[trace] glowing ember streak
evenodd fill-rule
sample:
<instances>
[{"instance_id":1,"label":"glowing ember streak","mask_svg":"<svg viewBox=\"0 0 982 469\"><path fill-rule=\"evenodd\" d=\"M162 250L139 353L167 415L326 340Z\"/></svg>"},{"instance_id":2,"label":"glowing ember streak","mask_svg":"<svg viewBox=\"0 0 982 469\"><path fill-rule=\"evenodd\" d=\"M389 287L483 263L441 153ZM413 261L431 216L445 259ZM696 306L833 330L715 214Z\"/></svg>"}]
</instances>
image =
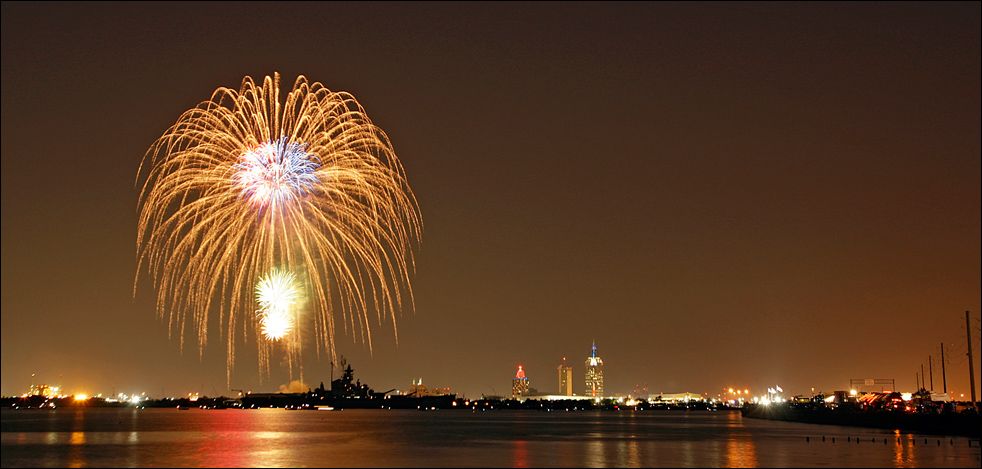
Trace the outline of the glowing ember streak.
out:
<instances>
[{"instance_id":1,"label":"glowing ember streak","mask_svg":"<svg viewBox=\"0 0 982 469\"><path fill-rule=\"evenodd\" d=\"M256 288L256 299L259 306L259 319L262 334L269 340L280 340L294 329L294 315L299 293L295 281L295 277L293 273L280 270L274 270L260 280Z\"/></svg>"},{"instance_id":2,"label":"glowing ember streak","mask_svg":"<svg viewBox=\"0 0 982 469\"><path fill-rule=\"evenodd\" d=\"M278 73L258 84L246 76L238 90L219 87L210 98L184 113L149 149L137 174L141 185L137 241L138 266L134 289L141 273L148 272L156 289L156 310L182 345L188 323L196 332L200 351L206 346L209 318L216 314L226 339L229 380L234 362L235 338L255 333L261 370L268 371L270 344L266 337L288 336L287 350L291 369L301 356L300 335L287 330L311 332L317 343L335 358L335 329L339 319L344 330L372 347L372 325L391 322L397 340L396 313L414 305L410 278L415 269L413 250L419 242L422 224L417 204L402 167L385 132L373 124L358 101L349 93L332 91L301 76L282 98ZM281 324L272 314L256 315L255 281L277 267L304 277L294 285L305 302L305 324Z\"/></svg>"}]
</instances>

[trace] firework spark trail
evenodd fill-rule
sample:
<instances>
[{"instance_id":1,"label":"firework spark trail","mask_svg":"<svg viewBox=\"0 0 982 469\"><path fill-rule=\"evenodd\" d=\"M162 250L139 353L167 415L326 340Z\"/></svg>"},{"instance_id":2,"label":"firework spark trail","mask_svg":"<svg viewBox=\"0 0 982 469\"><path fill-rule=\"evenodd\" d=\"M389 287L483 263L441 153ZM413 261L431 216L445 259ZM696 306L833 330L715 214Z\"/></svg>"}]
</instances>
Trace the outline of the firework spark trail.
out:
<instances>
[{"instance_id":1,"label":"firework spark trail","mask_svg":"<svg viewBox=\"0 0 982 469\"><path fill-rule=\"evenodd\" d=\"M355 98L346 92L333 92L300 76L282 101L278 73L259 84L245 76L239 90L221 87L210 98L184 113L149 149L136 176L141 183L137 240L137 280L145 268L156 288L156 309L183 346L185 329L189 322L197 333L200 354L206 346L209 316L215 314L227 338L227 370L230 379L234 362L236 335L257 330L256 314L255 300L250 294L261 277L277 267L303 277L302 291L311 299L309 317L319 350L327 350L334 359L336 323L372 348L372 316L380 324L389 319L395 332L397 311L414 306L410 278L415 269L414 250L420 239L422 223L415 198L386 133L373 124ZM268 369L268 353L261 352L270 342L259 333L260 367Z\"/></svg>"}]
</instances>

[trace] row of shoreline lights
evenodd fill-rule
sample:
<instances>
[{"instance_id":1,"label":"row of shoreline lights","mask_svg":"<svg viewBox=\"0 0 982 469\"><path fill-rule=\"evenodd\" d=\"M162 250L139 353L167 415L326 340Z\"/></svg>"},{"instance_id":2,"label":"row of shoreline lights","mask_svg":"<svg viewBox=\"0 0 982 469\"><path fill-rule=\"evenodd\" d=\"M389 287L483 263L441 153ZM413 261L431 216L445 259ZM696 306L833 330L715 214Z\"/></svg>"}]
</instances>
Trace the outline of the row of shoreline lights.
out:
<instances>
[{"instance_id":1,"label":"row of shoreline lights","mask_svg":"<svg viewBox=\"0 0 982 469\"><path fill-rule=\"evenodd\" d=\"M748 388L741 389L737 388L730 387L728 388L724 388L723 391L727 396L722 400L731 404L741 403L747 400L751 399L750 392Z\"/></svg>"},{"instance_id":2,"label":"row of shoreline lights","mask_svg":"<svg viewBox=\"0 0 982 469\"><path fill-rule=\"evenodd\" d=\"M763 396L755 396L752 401L763 405L767 406L773 403L782 403L787 401L783 396L783 390L778 384L773 388L767 387L767 395Z\"/></svg>"},{"instance_id":3,"label":"row of shoreline lights","mask_svg":"<svg viewBox=\"0 0 982 469\"><path fill-rule=\"evenodd\" d=\"M138 404L144 400L145 400L146 393L129 395L125 393L120 393L113 397L107 397L103 398L102 394L98 394L94 397L102 399L108 403L125 402L133 404ZM85 393L77 393L72 396L74 401L79 402L87 401L93 397Z\"/></svg>"}]
</instances>

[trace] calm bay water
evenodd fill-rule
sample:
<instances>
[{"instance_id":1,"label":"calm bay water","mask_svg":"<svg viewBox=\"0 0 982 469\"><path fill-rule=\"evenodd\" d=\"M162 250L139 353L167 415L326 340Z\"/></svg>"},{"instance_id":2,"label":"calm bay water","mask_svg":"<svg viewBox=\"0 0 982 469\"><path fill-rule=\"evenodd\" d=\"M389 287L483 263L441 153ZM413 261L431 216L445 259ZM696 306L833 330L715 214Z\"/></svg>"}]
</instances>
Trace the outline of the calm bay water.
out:
<instances>
[{"instance_id":1,"label":"calm bay water","mask_svg":"<svg viewBox=\"0 0 982 469\"><path fill-rule=\"evenodd\" d=\"M338 412L290 411L279 409L246 410L108 409L7 410L0 411L1 438L0 465L5 466L225 466L234 467L387 466L594 466L656 467L661 466L698 466L959 467L980 467L980 449L976 440L970 448L968 439L920 435L897 435L889 431L745 419L735 412L650 411L646 412L571 412L495 411L491 412L346 410Z\"/></svg>"}]
</instances>

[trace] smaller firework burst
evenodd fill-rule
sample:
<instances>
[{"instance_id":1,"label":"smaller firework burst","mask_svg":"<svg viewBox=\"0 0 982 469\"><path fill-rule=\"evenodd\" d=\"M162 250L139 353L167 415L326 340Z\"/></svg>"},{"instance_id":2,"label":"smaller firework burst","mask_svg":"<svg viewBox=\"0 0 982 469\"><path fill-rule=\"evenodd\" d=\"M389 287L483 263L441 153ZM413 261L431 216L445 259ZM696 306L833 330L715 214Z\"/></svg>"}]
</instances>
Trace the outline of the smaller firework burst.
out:
<instances>
[{"instance_id":1,"label":"smaller firework burst","mask_svg":"<svg viewBox=\"0 0 982 469\"><path fill-rule=\"evenodd\" d=\"M261 332L267 340L275 341L285 338L294 328L296 311L299 301L299 291L295 275L291 272L279 269L274 269L259 280L256 289L256 297L259 307L258 314Z\"/></svg>"}]
</instances>

